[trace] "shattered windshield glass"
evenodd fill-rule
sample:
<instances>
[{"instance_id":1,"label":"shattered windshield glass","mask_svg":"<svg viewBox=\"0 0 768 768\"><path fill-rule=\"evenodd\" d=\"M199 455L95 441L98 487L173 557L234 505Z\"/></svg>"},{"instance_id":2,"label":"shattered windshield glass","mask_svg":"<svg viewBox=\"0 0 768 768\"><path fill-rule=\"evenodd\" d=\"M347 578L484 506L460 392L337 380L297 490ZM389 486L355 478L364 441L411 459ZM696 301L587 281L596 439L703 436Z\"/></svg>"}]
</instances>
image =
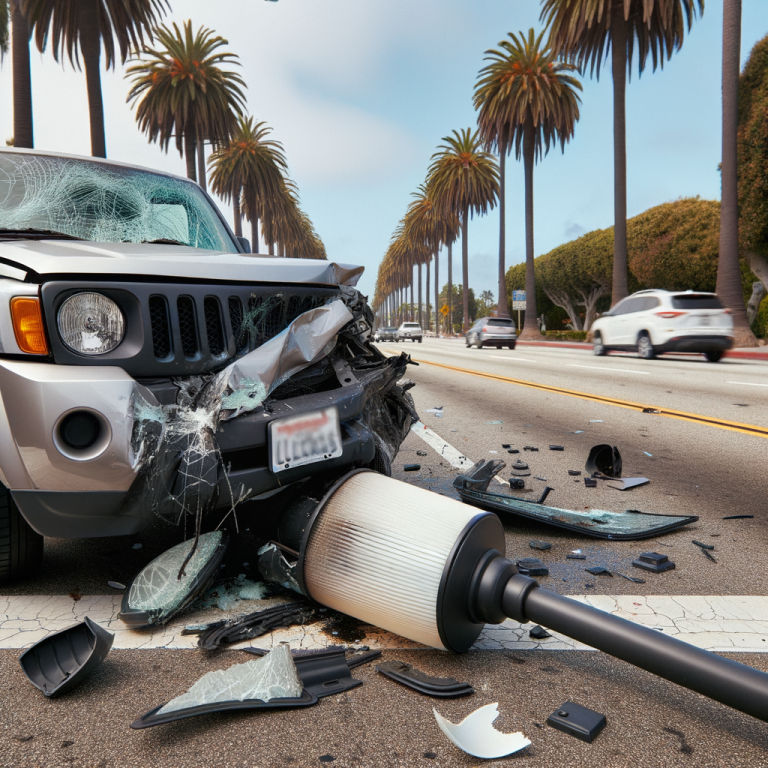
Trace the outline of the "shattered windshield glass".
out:
<instances>
[{"instance_id":1,"label":"shattered windshield glass","mask_svg":"<svg viewBox=\"0 0 768 768\"><path fill-rule=\"evenodd\" d=\"M202 249L237 253L238 249L216 211L197 185L174 177L94 161L30 154L0 152L0 230L47 230L94 242L140 242L171 241Z\"/></svg>"},{"instance_id":2,"label":"shattered windshield glass","mask_svg":"<svg viewBox=\"0 0 768 768\"><path fill-rule=\"evenodd\" d=\"M232 666L228 669L209 672L197 681L187 692L164 705L156 714L160 715L209 704L234 701L259 700L267 702L273 699L288 698L296 698L302 695L303 686L287 644L282 644L261 658Z\"/></svg>"}]
</instances>

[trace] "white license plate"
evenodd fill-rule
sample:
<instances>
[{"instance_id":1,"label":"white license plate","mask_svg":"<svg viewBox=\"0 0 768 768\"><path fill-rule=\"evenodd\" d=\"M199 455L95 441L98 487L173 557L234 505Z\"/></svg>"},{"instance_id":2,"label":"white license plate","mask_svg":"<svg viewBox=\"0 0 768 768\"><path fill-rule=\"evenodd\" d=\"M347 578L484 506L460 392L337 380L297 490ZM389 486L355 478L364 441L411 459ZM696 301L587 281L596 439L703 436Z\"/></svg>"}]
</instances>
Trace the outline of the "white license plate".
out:
<instances>
[{"instance_id":1,"label":"white license plate","mask_svg":"<svg viewBox=\"0 0 768 768\"><path fill-rule=\"evenodd\" d=\"M269 423L270 437L270 450L271 468L274 473L297 467L342 456L342 446L340 426L337 407L330 407L325 409L287 418L278 419Z\"/></svg>"},{"instance_id":2,"label":"white license plate","mask_svg":"<svg viewBox=\"0 0 768 768\"><path fill-rule=\"evenodd\" d=\"M708 326L711 324L711 320L709 315L701 315L700 318L700 326Z\"/></svg>"}]
</instances>

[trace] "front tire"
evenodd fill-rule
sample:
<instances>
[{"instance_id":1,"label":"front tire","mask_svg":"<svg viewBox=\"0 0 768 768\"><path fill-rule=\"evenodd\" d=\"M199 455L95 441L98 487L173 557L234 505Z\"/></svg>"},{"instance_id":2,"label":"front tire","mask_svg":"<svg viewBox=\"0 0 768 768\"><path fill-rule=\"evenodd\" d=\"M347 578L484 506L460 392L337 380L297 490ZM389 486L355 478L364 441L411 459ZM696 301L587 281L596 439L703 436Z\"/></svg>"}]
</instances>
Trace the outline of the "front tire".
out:
<instances>
[{"instance_id":1,"label":"front tire","mask_svg":"<svg viewBox=\"0 0 768 768\"><path fill-rule=\"evenodd\" d=\"M20 513L8 490L4 486L0 486L0 584L35 576L40 567L43 555L43 537L32 529Z\"/></svg>"},{"instance_id":2,"label":"front tire","mask_svg":"<svg viewBox=\"0 0 768 768\"><path fill-rule=\"evenodd\" d=\"M650 338L646 332L644 332L639 335L637 342L637 353L640 358L648 360L653 360L656 356L655 351L651 342Z\"/></svg>"},{"instance_id":3,"label":"front tire","mask_svg":"<svg viewBox=\"0 0 768 768\"><path fill-rule=\"evenodd\" d=\"M710 351L705 353L707 360L714 363L719 362L723 355L723 351Z\"/></svg>"},{"instance_id":4,"label":"front tire","mask_svg":"<svg viewBox=\"0 0 768 768\"><path fill-rule=\"evenodd\" d=\"M418 344L419 343L421 344L422 342L422 338L419 338L418 340Z\"/></svg>"},{"instance_id":5,"label":"front tire","mask_svg":"<svg viewBox=\"0 0 768 768\"><path fill-rule=\"evenodd\" d=\"M602 342L602 338L600 333L595 333L593 339L593 354L596 356L606 356L606 349Z\"/></svg>"}]
</instances>

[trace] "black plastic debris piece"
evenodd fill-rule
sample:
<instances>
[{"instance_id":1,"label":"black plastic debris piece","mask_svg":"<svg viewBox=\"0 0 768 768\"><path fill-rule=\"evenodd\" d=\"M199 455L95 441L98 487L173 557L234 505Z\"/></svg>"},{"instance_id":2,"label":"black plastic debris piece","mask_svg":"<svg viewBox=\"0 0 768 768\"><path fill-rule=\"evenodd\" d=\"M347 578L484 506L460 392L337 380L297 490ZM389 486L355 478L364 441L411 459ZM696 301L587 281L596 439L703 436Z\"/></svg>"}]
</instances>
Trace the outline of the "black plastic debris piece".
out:
<instances>
[{"instance_id":1,"label":"black plastic debris piece","mask_svg":"<svg viewBox=\"0 0 768 768\"><path fill-rule=\"evenodd\" d=\"M534 639L538 640L542 640L552 636L551 634L539 625L536 625L529 630L529 636Z\"/></svg>"},{"instance_id":2,"label":"black plastic debris piece","mask_svg":"<svg viewBox=\"0 0 768 768\"><path fill-rule=\"evenodd\" d=\"M339 647L311 651L291 650L292 656L299 677L305 690L319 699L348 691L362 684L360 680L351 677L350 672L351 668L371 661L381 656L381 651L369 651L360 655L357 660L347 660L345 647ZM243 650L253 655L264 656L269 651L256 648L247 648Z\"/></svg>"},{"instance_id":3,"label":"black plastic debris piece","mask_svg":"<svg viewBox=\"0 0 768 768\"><path fill-rule=\"evenodd\" d=\"M584 742L591 743L607 724L605 715L572 702L566 702L548 717L547 724L556 729L569 734Z\"/></svg>"},{"instance_id":4,"label":"black plastic debris piece","mask_svg":"<svg viewBox=\"0 0 768 768\"><path fill-rule=\"evenodd\" d=\"M211 629L220 627L226 624L226 620L220 620L222 621L202 624L193 624L184 626L180 634L183 636L194 635L199 635Z\"/></svg>"},{"instance_id":5,"label":"black plastic debris piece","mask_svg":"<svg viewBox=\"0 0 768 768\"><path fill-rule=\"evenodd\" d=\"M404 465L404 471L407 472L419 471L421 469L421 465L419 464L408 464Z\"/></svg>"},{"instance_id":6,"label":"black plastic debris piece","mask_svg":"<svg viewBox=\"0 0 768 768\"><path fill-rule=\"evenodd\" d=\"M554 451L564 451L564 446L560 445L549 445L549 450Z\"/></svg>"},{"instance_id":7,"label":"black plastic debris piece","mask_svg":"<svg viewBox=\"0 0 768 768\"><path fill-rule=\"evenodd\" d=\"M646 583L644 579L639 578L630 576L619 572L615 572L620 576L625 579L635 583L642 584Z\"/></svg>"},{"instance_id":8,"label":"black plastic debris piece","mask_svg":"<svg viewBox=\"0 0 768 768\"><path fill-rule=\"evenodd\" d=\"M606 444L598 444L591 449L587 460L585 464L585 470L591 475L595 473L611 478L620 478L622 473L622 461L620 453L617 447Z\"/></svg>"},{"instance_id":9,"label":"black plastic debris piece","mask_svg":"<svg viewBox=\"0 0 768 768\"><path fill-rule=\"evenodd\" d=\"M582 475L582 471L578 470L572 470L568 469L568 474L575 477L580 476Z\"/></svg>"},{"instance_id":10,"label":"black plastic debris piece","mask_svg":"<svg viewBox=\"0 0 768 768\"><path fill-rule=\"evenodd\" d=\"M336 759L335 757L329 754L324 754L326 755L322 755L318 758L320 763L329 763L335 761Z\"/></svg>"},{"instance_id":11,"label":"black plastic debris piece","mask_svg":"<svg viewBox=\"0 0 768 768\"><path fill-rule=\"evenodd\" d=\"M517 470L524 470L529 469L529 465L525 462L519 459L512 464L512 469Z\"/></svg>"},{"instance_id":12,"label":"black plastic debris piece","mask_svg":"<svg viewBox=\"0 0 768 768\"><path fill-rule=\"evenodd\" d=\"M427 759L433 759L437 758L437 754L433 752L423 752L423 757Z\"/></svg>"},{"instance_id":13,"label":"black plastic debris piece","mask_svg":"<svg viewBox=\"0 0 768 768\"><path fill-rule=\"evenodd\" d=\"M502 444L501 448L508 449L512 447L511 444Z\"/></svg>"},{"instance_id":14,"label":"black plastic debris piece","mask_svg":"<svg viewBox=\"0 0 768 768\"><path fill-rule=\"evenodd\" d=\"M510 454L518 454L520 453L519 449L518 449L511 448L506 451Z\"/></svg>"},{"instance_id":15,"label":"black plastic debris piece","mask_svg":"<svg viewBox=\"0 0 768 768\"><path fill-rule=\"evenodd\" d=\"M565 559L578 560L586 560L588 556L581 554L567 554Z\"/></svg>"},{"instance_id":16,"label":"black plastic debris piece","mask_svg":"<svg viewBox=\"0 0 768 768\"><path fill-rule=\"evenodd\" d=\"M540 476L535 476L534 480L535 479L544 482L548 481L547 480L547 478Z\"/></svg>"},{"instance_id":17,"label":"black plastic debris piece","mask_svg":"<svg viewBox=\"0 0 768 768\"><path fill-rule=\"evenodd\" d=\"M589 477L585 477L584 479L585 487L596 487L597 483L596 479Z\"/></svg>"},{"instance_id":18,"label":"black plastic debris piece","mask_svg":"<svg viewBox=\"0 0 768 768\"><path fill-rule=\"evenodd\" d=\"M650 408L643 408L642 412L645 413L652 413L657 414L661 412L659 409L652 408L648 407Z\"/></svg>"},{"instance_id":19,"label":"black plastic debris piece","mask_svg":"<svg viewBox=\"0 0 768 768\"><path fill-rule=\"evenodd\" d=\"M249 614L237 620L229 621L209 629L203 633L198 641L198 646L205 650L213 650L219 647L261 636L275 629L307 624L315 620L322 609L319 605L306 600L298 600Z\"/></svg>"},{"instance_id":20,"label":"black plastic debris piece","mask_svg":"<svg viewBox=\"0 0 768 768\"><path fill-rule=\"evenodd\" d=\"M452 678L443 678L431 676L415 668L411 665L397 660L383 662L375 667L377 671L389 678L416 691L426 695L438 698L455 698L475 693L474 689L470 684L460 682Z\"/></svg>"},{"instance_id":21,"label":"black plastic debris piece","mask_svg":"<svg viewBox=\"0 0 768 768\"><path fill-rule=\"evenodd\" d=\"M705 550L714 550L714 545L712 545L706 544L697 540L692 540L692 543L698 547Z\"/></svg>"},{"instance_id":22,"label":"black plastic debris piece","mask_svg":"<svg viewBox=\"0 0 768 768\"><path fill-rule=\"evenodd\" d=\"M114 639L114 634L101 627L86 616L84 621L73 626L47 636L25 651L19 658L20 665L28 680L49 698L53 698L71 690L81 683L88 675L104 661L112 646Z\"/></svg>"},{"instance_id":23,"label":"black plastic debris piece","mask_svg":"<svg viewBox=\"0 0 768 768\"><path fill-rule=\"evenodd\" d=\"M704 555L711 561L715 563L717 563L717 561L715 557L708 550L704 549L700 549L700 552Z\"/></svg>"},{"instance_id":24,"label":"black plastic debris piece","mask_svg":"<svg viewBox=\"0 0 768 768\"><path fill-rule=\"evenodd\" d=\"M551 543L545 541L537 540L532 540L528 542L530 547L537 550L544 551L551 549Z\"/></svg>"},{"instance_id":25,"label":"black plastic debris piece","mask_svg":"<svg viewBox=\"0 0 768 768\"><path fill-rule=\"evenodd\" d=\"M427 452L422 450L417 450L416 453L417 456L419 456L423 457L427 456Z\"/></svg>"},{"instance_id":26,"label":"black plastic debris piece","mask_svg":"<svg viewBox=\"0 0 768 768\"><path fill-rule=\"evenodd\" d=\"M613 576L612 572L608 569L602 566L595 566L590 568L586 568L585 571L593 575L604 575Z\"/></svg>"},{"instance_id":27,"label":"black plastic debris piece","mask_svg":"<svg viewBox=\"0 0 768 768\"><path fill-rule=\"evenodd\" d=\"M669 560L667 556L654 552L645 552L640 555L632 562L632 566L656 573L660 573L675 568L675 563Z\"/></svg>"},{"instance_id":28,"label":"black plastic debris piece","mask_svg":"<svg viewBox=\"0 0 768 768\"><path fill-rule=\"evenodd\" d=\"M537 452L539 451L538 447L530 446L524 446L523 450L526 451Z\"/></svg>"},{"instance_id":29,"label":"black plastic debris piece","mask_svg":"<svg viewBox=\"0 0 768 768\"><path fill-rule=\"evenodd\" d=\"M525 489L525 483L524 479L513 477L509 479L509 484L511 489Z\"/></svg>"},{"instance_id":30,"label":"black plastic debris piece","mask_svg":"<svg viewBox=\"0 0 768 768\"><path fill-rule=\"evenodd\" d=\"M520 573L532 577L549 575L549 571L547 567L542 561L537 558L521 558L516 561L516 565Z\"/></svg>"},{"instance_id":31,"label":"black plastic debris piece","mask_svg":"<svg viewBox=\"0 0 768 768\"><path fill-rule=\"evenodd\" d=\"M734 515L730 516L727 516L722 518L723 520L744 519L750 519L754 518L754 515Z\"/></svg>"}]
</instances>

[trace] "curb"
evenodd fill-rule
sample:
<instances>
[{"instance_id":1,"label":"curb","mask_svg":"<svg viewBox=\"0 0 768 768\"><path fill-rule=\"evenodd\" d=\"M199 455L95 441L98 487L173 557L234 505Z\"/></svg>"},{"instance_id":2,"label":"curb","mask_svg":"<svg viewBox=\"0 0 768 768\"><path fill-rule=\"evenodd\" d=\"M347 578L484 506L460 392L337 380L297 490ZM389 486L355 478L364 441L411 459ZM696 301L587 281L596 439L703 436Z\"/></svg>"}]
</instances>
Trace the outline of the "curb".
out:
<instances>
[{"instance_id":1,"label":"curb","mask_svg":"<svg viewBox=\"0 0 768 768\"><path fill-rule=\"evenodd\" d=\"M591 351L593 347L592 343L582 342L530 341L522 340L517 340L517 346L532 346L556 348L581 349L587 351ZM768 362L768 351L764 352L748 349L734 349L725 352L724 358L730 358L756 360ZM676 353L679 354L699 354L697 353Z\"/></svg>"}]
</instances>

